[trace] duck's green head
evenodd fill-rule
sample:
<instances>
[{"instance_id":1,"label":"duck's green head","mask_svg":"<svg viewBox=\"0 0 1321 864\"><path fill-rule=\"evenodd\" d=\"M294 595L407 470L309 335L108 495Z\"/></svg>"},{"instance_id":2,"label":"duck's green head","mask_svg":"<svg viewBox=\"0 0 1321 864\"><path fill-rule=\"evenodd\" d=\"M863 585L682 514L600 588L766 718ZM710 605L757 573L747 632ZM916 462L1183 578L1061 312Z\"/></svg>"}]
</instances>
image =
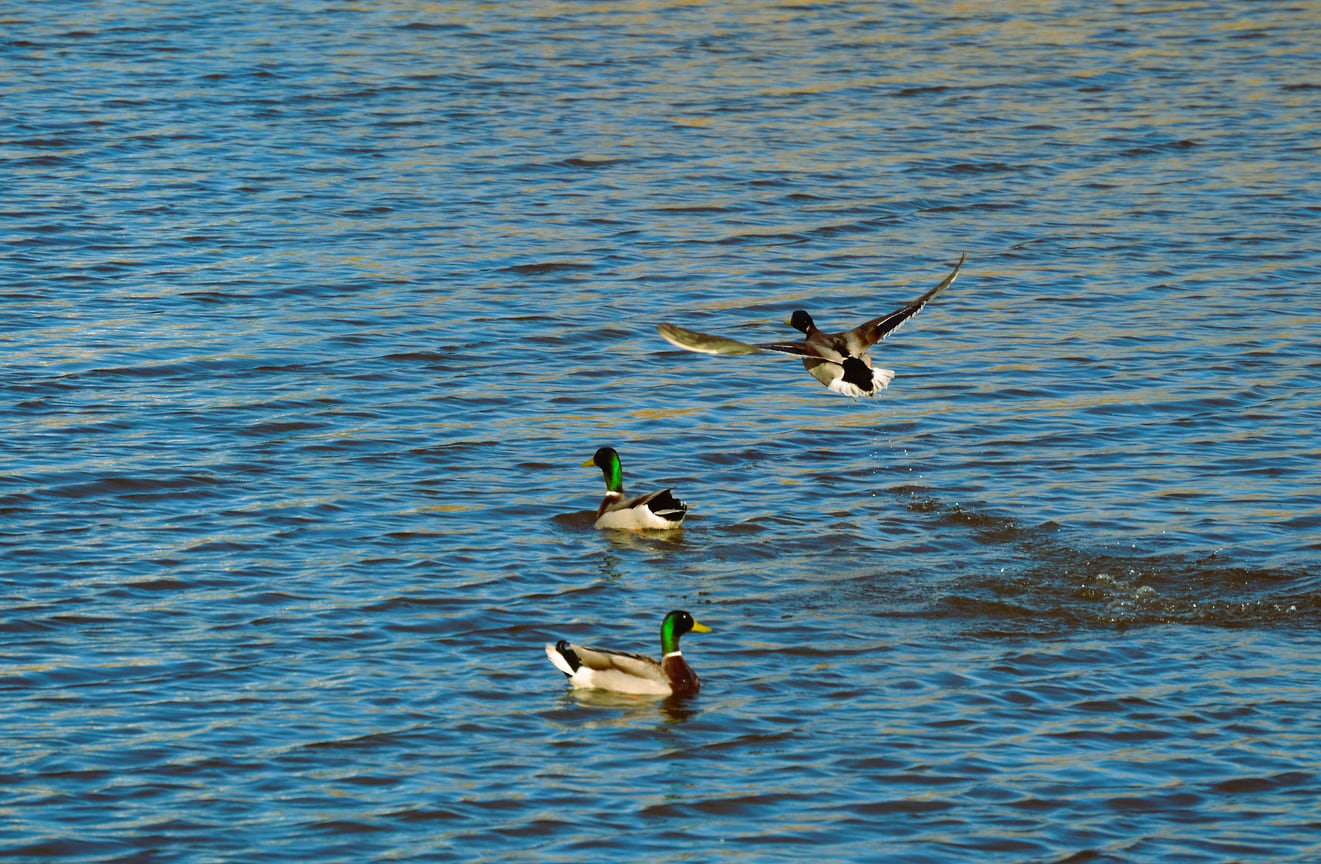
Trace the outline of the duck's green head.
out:
<instances>
[{"instance_id":1,"label":"duck's green head","mask_svg":"<svg viewBox=\"0 0 1321 864\"><path fill-rule=\"evenodd\" d=\"M814 327L814 322L810 314L803 310L795 310L789 319L785 322L794 328L805 334Z\"/></svg>"},{"instance_id":2,"label":"duck's green head","mask_svg":"<svg viewBox=\"0 0 1321 864\"><path fill-rule=\"evenodd\" d=\"M601 447L596 452L593 458L582 463L584 467L594 465L602 470L608 491L615 492L622 492L622 468L618 453L612 447Z\"/></svg>"},{"instance_id":3,"label":"duck's green head","mask_svg":"<svg viewBox=\"0 0 1321 864\"><path fill-rule=\"evenodd\" d=\"M696 621L689 612L682 610L675 610L668 613L663 621L661 629L662 650L665 655L679 650L679 638L685 634L691 632L708 633L712 629Z\"/></svg>"}]
</instances>

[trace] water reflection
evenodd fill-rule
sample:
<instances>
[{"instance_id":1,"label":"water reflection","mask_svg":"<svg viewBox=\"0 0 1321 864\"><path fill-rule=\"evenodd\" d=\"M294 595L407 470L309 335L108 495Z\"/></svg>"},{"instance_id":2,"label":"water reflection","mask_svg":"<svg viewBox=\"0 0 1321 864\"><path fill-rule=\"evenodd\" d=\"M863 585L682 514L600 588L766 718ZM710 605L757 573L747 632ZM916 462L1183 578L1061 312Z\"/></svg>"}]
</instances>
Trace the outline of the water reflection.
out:
<instances>
[{"instance_id":1,"label":"water reflection","mask_svg":"<svg viewBox=\"0 0 1321 864\"><path fill-rule=\"evenodd\" d=\"M608 727L632 727L651 722L659 717L669 724L683 723L700 713L700 695L686 699L617 693L603 690L574 689L566 691L558 700L561 710L553 720L563 728L575 728L588 729Z\"/></svg>"}]
</instances>

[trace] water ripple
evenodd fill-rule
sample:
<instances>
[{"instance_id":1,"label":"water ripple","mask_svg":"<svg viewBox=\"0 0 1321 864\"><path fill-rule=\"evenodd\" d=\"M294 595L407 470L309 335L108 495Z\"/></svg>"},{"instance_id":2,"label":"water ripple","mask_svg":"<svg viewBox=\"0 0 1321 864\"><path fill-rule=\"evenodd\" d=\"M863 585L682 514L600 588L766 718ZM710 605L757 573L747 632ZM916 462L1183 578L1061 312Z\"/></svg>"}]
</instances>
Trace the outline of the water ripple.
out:
<instances>
[{"instance_id":1,"label":"water ripple","mask_svg":"<svg viewBox=\"0 0 1321 864\"><path fill-rule=\"evenodd\" d=\"M1316 857L1315 652L1321 615L1317 276L1316 24L1290 7L945 9L932 6L577 5L374 7L337 3L234 8L208 3L169 8L51 4L7 16L0 79L11 119L0 140L10 177L0 192L0 324L7 362L0 374L0 544L4 852L17 858L347 860L370 858L799 861L1310 861ZM898 377L877 401L832 398L789 357L713 358L671 350L654 331L662 319L755 342L782 339L793 308L840 328L894 309L935 283L964 251L969 263L953 288L875 352ZM655 654L660 614L688 607L716 631L684 640L704 690L685 703L571 692L540 646L561 637ZM579 464L603 443L620 448L630 489L673 487L692 507L676 537L613 536L591 530L602 478Z\"/></svg>"}]
</instances>

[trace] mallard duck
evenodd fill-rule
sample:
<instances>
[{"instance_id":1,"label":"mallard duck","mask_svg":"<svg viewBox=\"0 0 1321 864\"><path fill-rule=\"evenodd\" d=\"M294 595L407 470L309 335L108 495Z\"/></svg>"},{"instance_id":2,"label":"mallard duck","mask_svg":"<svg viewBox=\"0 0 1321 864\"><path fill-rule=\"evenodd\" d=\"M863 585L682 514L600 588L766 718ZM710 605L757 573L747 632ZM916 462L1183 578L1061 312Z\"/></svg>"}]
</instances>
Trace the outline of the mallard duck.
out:
<instances>
[{"instance_id":1,"label":"mallard duck","mask_svg":"<svg viewBox=\"0 0 1321 864\"><path fill-rule=\"evenodd\" d=\"M661 626L662 661L642 655L587 647L560 640L555 645L545 644L545 651L550 661L567 676L574 689L599 689L639 695L688 696L698 693L700 685L699 677L685 661L679 647L680 637L689 632L708 633L710 628L696 621L688 611L676 610L666 614Z\"/></svg>"},{"instance_id":2,"label":"mallard duck","mask_svg":"<svg viewBox=\"0 0 1321 864\"><path fill-rule=\"evenodd\" d=\"M852 397L874 396L886 388L896 374L891 370L874 367L867 350L916 314L954 281L967 257L964 253L950 275L934 288L900 309L838 334L825 333L817 328L811 316L805 311L796 309L786 323L803 333L806 338L800 341L751 344L689 330L665 322L658 327L661 336L676 347L707 354L738 355L769 351L801 357L807 371L833 392Z\"/></svg>"},{"instance_id":3,"label":"mallard duck","mask_svg":"<svg viewBox=\"0 0 1321 864\"><path fill-rule=\"evenodd\" d=\"M672 496L670 488L626 500L622 482L622 468L618 453L612 447L600 447L593 458L585 461L582 466L596 465L602 470L607 487L607 492L598 509L594 528L599 529L650 530L668 530L680 527L688 505Z\"/></svg>"}]
</instances>

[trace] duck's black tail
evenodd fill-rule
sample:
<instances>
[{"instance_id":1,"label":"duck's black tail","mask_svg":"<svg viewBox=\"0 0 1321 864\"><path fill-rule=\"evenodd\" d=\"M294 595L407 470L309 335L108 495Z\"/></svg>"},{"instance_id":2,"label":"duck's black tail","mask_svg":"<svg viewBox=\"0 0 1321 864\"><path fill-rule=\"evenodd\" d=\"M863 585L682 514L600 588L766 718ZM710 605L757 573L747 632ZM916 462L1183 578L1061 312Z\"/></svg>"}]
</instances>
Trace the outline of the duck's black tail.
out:
<instances>
[{"instance_id":1,"label":"duck's black tail","mask_svg":"<svg viewBox=\"0 0 1321 864\"><path fill-rule=\"evenodd\" d=\"M842 364L843 373L842 377L844 381L857 387L865 393L871 394L875 388L873 376L873 370L863 361L854 357L846 357Z\"/></svg>"},{"instance_id":2,"label":"duck's black tail","mask_svg":"<svg viewBox=\"0 0 1321 864\"><path fill-rule=\"evenodd\" d=\"M658 493L648 501L648 508L656 515L671 522L678 523L682 521L688 509L686 503L674 497L670 490L666 489Z\"/></svg>"},{"instance_id":3,"label":"duck's black tail","mask_svg":"<svg viewBox=\"0 0 1321 864\"><path fill-rule=\"evenodd\" d=\"M565 659L571 668L572 672L576 672L581 667L582 663L580 658L573 649L570 643L565 640L559 640L555 647L558 654ZM566 673L567 676L573 673Z\"/></svg>"}]
</instances>

